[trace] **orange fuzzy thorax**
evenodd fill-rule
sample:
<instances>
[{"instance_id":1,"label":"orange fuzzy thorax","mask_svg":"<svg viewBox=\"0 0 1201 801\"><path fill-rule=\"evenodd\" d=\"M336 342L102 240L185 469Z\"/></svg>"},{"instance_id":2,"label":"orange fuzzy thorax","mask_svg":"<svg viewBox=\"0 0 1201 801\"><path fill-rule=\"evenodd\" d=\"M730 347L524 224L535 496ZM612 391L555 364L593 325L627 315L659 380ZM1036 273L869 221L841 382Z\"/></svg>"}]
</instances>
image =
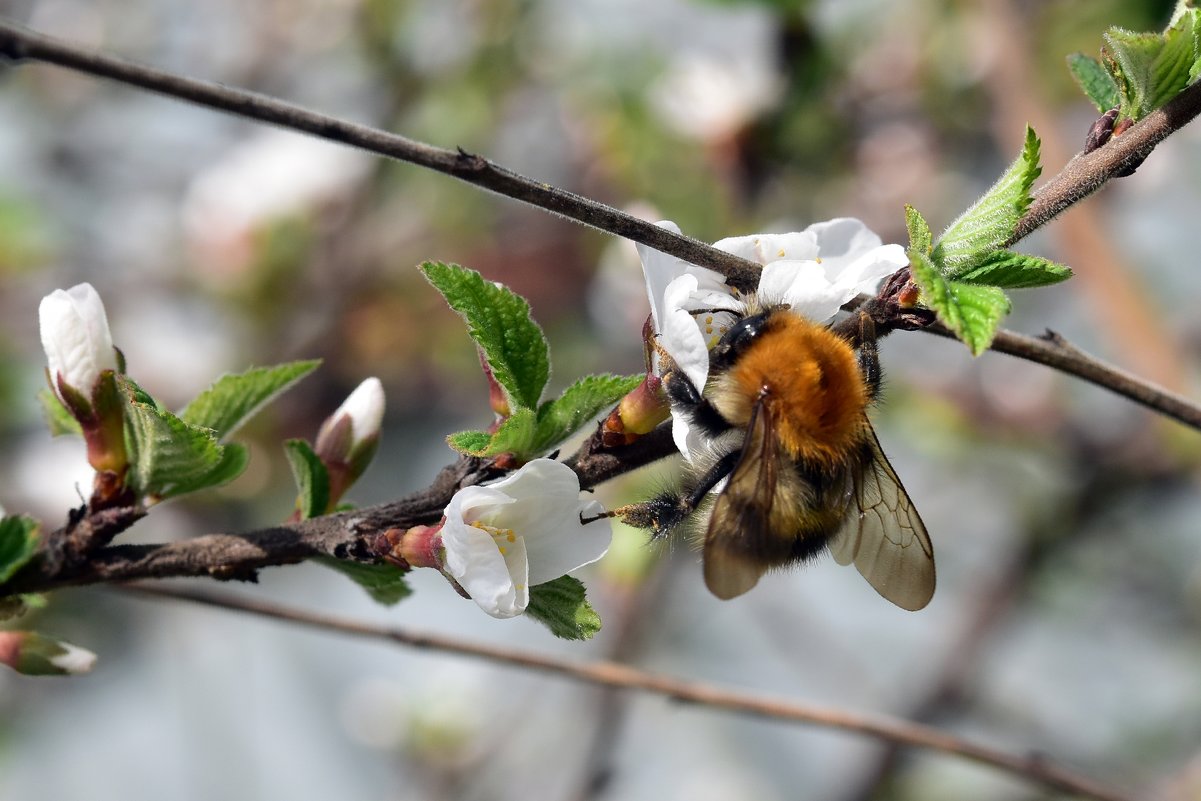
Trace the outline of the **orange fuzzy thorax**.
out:
<instances>
[{"instance_id":1,"label":"orange fuzzy thorax","mask_svg":"<svg viewBox=\"0 0 1201 801\"><path fill-rule=\"evenodd\" d=\"M747 427L755 401L763 396L766 412L772 415L781 448L793 459L832 466L843 463L862 440L868 395L852 346L827 328L788 311L772 316L767 329L729 369L716 378L712 398L724 418L736 426Z\"/></svg>"}]
</instances>

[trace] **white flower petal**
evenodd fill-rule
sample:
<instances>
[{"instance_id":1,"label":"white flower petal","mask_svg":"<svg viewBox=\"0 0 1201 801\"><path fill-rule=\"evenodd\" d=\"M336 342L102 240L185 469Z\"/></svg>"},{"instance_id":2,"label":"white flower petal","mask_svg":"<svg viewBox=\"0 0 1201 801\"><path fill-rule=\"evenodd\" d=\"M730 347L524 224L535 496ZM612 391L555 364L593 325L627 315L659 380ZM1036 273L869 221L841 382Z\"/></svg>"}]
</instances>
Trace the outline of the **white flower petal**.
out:
<instances>
[{"instance_id":1,"label":"white flower petal","mask_svg":"<svg viewBox=\"0 0 1201 801\"><path fill-rule=\"evenodd\" d=\"M659 331L659 344L672 358L676 364L696 387L703 388L707 380L709 361L709 352L705 336L690 309L694 306L693 301L698 289L696 276L682 275L669 284L664 294L664 314Z\"/></svg>"},{"instance_id":2,"label":"white flower petal","mask_svg":"<svg viewBox=\"0 0 1201 801\"><path fill-rule=\"evenodd\" d=\"M830 282L822 265L812 261L777 261L765 267L760 284L760 296L770 304L778 303L787 305L799 314L817 322L823 322L835 316L843 302L844 288Z\"/></svg>"},{"instance_id":3,"label":"white flower petal","mask_svg":"<svg viewBox=\"0 0 1201 801\"><path fill-rule=\"evenodd\" d=\"M605 512L604 506L597 501L586 501L576 505L569 519L561 519L559 527L554 532L544 528L526 537L526 546L532 553L529 563L529 584L534 586L553 580L599 560L607 553L612 537L612 526L609 518L601 518L585 524L580 523L581 516L585 518L594 518Z\"/></svg>"},{"instance_id":4,"label":"white flower petal","mask_svg":"<svg viewBox=\"0 0 1201 801\"><path fill-rule=\"evenodd\" d=\"M96 654L86 649L61 641L57 644L63 649L62 653L49 659L51 664L69 674L77 675L90 672L94 666L97 660Z\"/></svg>"},{"instance_id":5,"label":"white flower petal","mask_svg":"<svg viewBox=\"0 0 1201 801\"><path fill-rule=\"evenodd\" d=\"M39 306L40 333L52 381L57 392L56 377L61 375L66 383L88 396L103 370L116 370L117 362L103 304L95 290L90 284L82 283L66 291L59 289L44 297Z\"/></svg>"},{"instance_id":6,"label":"white flower petal","mask_svg":"<svg viewBox=\"0 0 1201 801\"><path fill-rule=\"evenodd\" d=\"M656 330L661 330L660 326L663 319L663 300L667 286L674 280L683 275L693 275L697 280L697 286L705 290L729 294L729 289L723 276L715 271L686 262L677 257L666 254L639 243L637 248L642 261L652 315ZM681 233L679 227L670 221L660 221L656 225L677 234Z\"/></svg>"},{"instance_id":7,"label":"white flower petal","mask_svg":"<svg viewBox=\"0 0 1201 801\"><path fill-rule=\"evenodd\" d=\"M371 377L364 380L346 399L331 418L336 419L346 414L351 418L352 434L352 447L359 444L365 439L379 434L385 407L385 398L382 384L378 378Z\"/></svg>"},{"instance_id":8,"label":"white flower petal","mask_svg":"<svg viewBox=\"0 0 1201 801\"><path fill-rule=\"evenodd\" d=\"M517 593L509 568L491 533L449 516L442 528L442 539L445 552L445 569L486 613L495 617L512 617L524 611L524 606L517 608Z\"/></svg>"},{"instance_id":9,"label":"white flower petal","mask_svg":"<svg viewBox=\"0 0 1201 801\"><path fill-rule=\"evenodd\" d=\"M837 218L811 225L805 231L815 235L819 250L818 255L823 263L829 262L832 266L849 264L863 254L882 245L882 240L861 221L854 218Z\"/></svg>"},{"instance_id":10,"label":"white flower petal","mask_svg":"<svg viewBox=\"0 0 1201 801\"><path fill-rule=\"evenodd\" d=\"M715 243L713 247L764 265L780 259L800 260L809 259L816 259L819 254L819 240L817 235L809 230L804 231L781 234L758 234L746 236L724 238Z\"/></svg>"},{"instance_id":11,"label":"white flower petal","mask_svg":"<svg viewBox=\"0 0 1201 801\"><path fill-rule=\"evenodd\" d=\"M860 292L874 292L881 279L895 272L908 264L908 259L902 246L895 243L874 248L861 255L847 265L836 275L832 275L828 268L826 273L832 282L849 290L848 300Z\"/></svg>"}]
</instances>

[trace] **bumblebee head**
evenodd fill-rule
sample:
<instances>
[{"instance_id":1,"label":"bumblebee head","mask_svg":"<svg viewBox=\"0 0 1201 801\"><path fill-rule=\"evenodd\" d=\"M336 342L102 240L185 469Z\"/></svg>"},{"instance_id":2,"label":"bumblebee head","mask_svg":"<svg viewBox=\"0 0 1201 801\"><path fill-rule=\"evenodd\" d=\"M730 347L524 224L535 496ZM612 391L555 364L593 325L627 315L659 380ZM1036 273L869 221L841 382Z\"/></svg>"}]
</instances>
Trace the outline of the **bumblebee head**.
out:
<instances>
[{"instance_id":1,"label":"bumblebee head","mask_svg":"<svg viewBox=\"0 0 1201 801\"><path fill-rule=\"evenodd\" d=\"M715 371L720 372L730 369L750 348L758 340L773 327L773 320L781 311L787 311L788 306L777 306L743 317L731 325L714 347L711 356L711 366Z\"/></svg>"}]
</instances>

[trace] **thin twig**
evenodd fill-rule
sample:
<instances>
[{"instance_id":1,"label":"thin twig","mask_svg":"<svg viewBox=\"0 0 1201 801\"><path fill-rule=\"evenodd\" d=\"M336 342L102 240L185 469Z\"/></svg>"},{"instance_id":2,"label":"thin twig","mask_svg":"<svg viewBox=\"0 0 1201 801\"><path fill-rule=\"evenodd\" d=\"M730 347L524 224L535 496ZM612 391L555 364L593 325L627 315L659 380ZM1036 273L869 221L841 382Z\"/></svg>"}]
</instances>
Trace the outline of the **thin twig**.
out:
<instances>
[{"instance_id":1,"label":"thin twig","mask_svg":"<svg viewBox=\"0 0 1201 801\"><path fill-rule=\"evenodd\" d=\"M602 686L643 691L676 700L765 718L804 723L845 730L887 741L939 751L998 768L1045 786L1102 801L1133 801L1133 798L1052 764L1040 754L1018 756L979 744L924 725L881 716L867 715L778 699L704 683L665 676L608 661L582 663L523 650L480 644L438 634L412 632L279 605L271 602L161 586L123 585L122 589L150 597L182 600L292 622L318 629L389 641L405 646L460 655L546 673Z\"/></svg>"},{"instance_id":2,"label":"thin twig","mask_svg":"<svg viewBox=\"0 0 1201 801\"><path fill-rule=\"evenodd\" d=\"M1074 346L1058 333L1049 330L1040 338L1002 330L997 335L989 349L1053 368L1104 388L1197 430L1201 430L1201 406L1183 397L1103 362ZM955 335L941 326L932 326L926 330L944 337L956 339Z\"/></svg>"},{"instance_id":3,"label":"thin twig","mask_svg":"<svg viewBox=\"0 0 1201 801\"><path fill-rule=\"evenodd\" d=\"M1159 143L1201 114L1201 82L1187 88L1170 101L1118 136L1113 137L1106 145L1088 154L1075 156L1060 172L1039 188L1029 209L1006 244L1012 245L1044 225L1060 213L1099 189L1111 178L1118 177L1147 157Z\"/></svg>"},{"instance_id":4,"label":"thin twig","mask_svg":"<svg viewBox=\"0 0 1201 801\"><path fill-rule=\"evenodd\" d=\"M444 173L463 181L546 210L588 226L638 242L693 263L705 264L727 276L732 284L748 290L758 283L759 265L690 238L676 234L611 207L521 175L462 149L450 150L436 147L401 136L318 113L274 98L210 82L192 79L80 48L62 40L37 33L0 19L0 55L11 59L41 61L153 91L185 101L308 134Z\"/></svg>"}]
</instances>

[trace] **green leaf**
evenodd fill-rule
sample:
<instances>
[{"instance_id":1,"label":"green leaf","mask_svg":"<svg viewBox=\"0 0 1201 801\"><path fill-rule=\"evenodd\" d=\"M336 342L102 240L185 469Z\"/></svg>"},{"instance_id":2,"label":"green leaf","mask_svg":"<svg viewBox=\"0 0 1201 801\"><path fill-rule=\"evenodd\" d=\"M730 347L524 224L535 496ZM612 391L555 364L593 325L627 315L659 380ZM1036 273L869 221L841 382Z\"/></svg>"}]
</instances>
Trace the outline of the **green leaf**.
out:
<instances>
[{"instance_id":1,"label":"green leaf","mask_svg":"<svg viewBox=\"0 0 1201 801\"><path fill-rule=\"evenodd\" d=\"M987 349L995 335L1001 320L1010 308L1009 300L1001 289L989 286L982 286L944 279L926 255L911 248L908 253L912 274L922 293L922 301L937 314L938 318L966 344L974 355L979 355Z\"/></svg>"},{"instance_id":2,"label":"green leaf","mask_svg":"<svg viewBox=\"0 0 1201 801\"><path fill-rule=\"evenodd\" d=\"M388 563L368 564L327 557L319 557L316 562L343 574L357 583L378 603L389 606L394 605L411 595L412 591L405 578L406 572Z\"/></svg>"},{"instance_id":3,"label":"green leaf","mask_svg":"<svg viewBox=\"0 0 1201 801\"><path fill-rule=\"evenodd\" d=\"M1038 257L1002 250L998 250L989 254L976 266L958 276L957 280L964 283L993 286L1005 288L1027 288L1049 285L1061 282L1071 277L1073 273L1069 267Z\"/></svg>"},{"instance_id":4,"label":"green leaf","mask_svg":"<svg viewBox=\"0 0 1201 801\"><path fill-rule=\"evenodd\" d=\"M1102 113L1119 106L1120 100L1118 84L1101 63L1096 59L1081 53L1075 53L1067 57L1068 69L1086 96L1097 108Z\"/></svg>"},{"instance_id":5,"label":"green leaf","mask_svg":"<svg viewBox=\"0 0 1201 801\"><path fill-rule=\"evenodd\" d=\"M82 436L82 429L79 423L57 396L51 390L45 389L38 393L37 397L43 409L43 413L51 435L55 437L66 434L70 434Z\"/></svg>"},{"instance_id":6,"label":"green leaf","mask_svg":"<svg viewBox=\"0 0 1201 801\"><path fill-rule=\"evenodd\" d=\"M546 625L555 636L571 640L586 640L594 636L601 628L601 619L587 601L584 584L572 576L563 576L550 582L531 587L526 615Z\"/></svg>"},{"instance_id":7,"label":"green leaf","mask_svg":"<svg viewBox=\"0 0 1201 801\"><path fill-rule=\"evenodd\" d=\"M126 403L127 433L127 447L130 457L129 483L139 496L162 499L209 487L229 477L230 464L224 448L210 429L190 425L161 407L127 376L121 375L117 379Z\"/></svg>"},{"instance_id":8,"label":"green leaf","mask_svg":"<svg viewBox=\"0 0 1201 801\"><path fill-rule=\"evenodd\" d=\"M1013 233L1017 224L1031 203L1031 186L1042 170L1039 164L1040 143L1032 128L1027 127L1026 136L1021 154L990 190L950 225L940 238L932 253L933 262L940 265L947 277L954 278L976 266L989 253L1002 247Z\"/></svg>"},{"instance_id":9,"label":"green leaf","mask_svg":"<svg viewBox=\"0 0 1201 801\"><path fill-rule=\"evenodd\" d=\"M5 516L0 521L0 585L6 582L31 560L36 552L39 540L39 523L29 516Z\"/></svg>"},{"instance_id":10,"label":"green leaf","mask_svg":"<svg viewBox=\"0 0 1201 801\"><path fill-rule=\"evenodd\" d=\"M907 204L905 208L906 224L910 241L910 247L928 255L932 249L932 235L928 224L922 215L912 206Z\"/></svg>"},{"instance_id":11,"label":"green leaf","mask_svg":"<svg viewBox=\"0 0 1201 801\"><path fill-rule=\"evenodd\" d=\"M532 409L536 407L549 376L549 355L547 342L540 327L531 319L527 302L505 287L484 280L479 273L459 266L435 262L427 262L420 266L426 278L445 298L450 306L466 320L470 335L482 350L496 380L505 391L514 409Z\"/></svg>"},{"instance_id":12,"label":"green leaf","mask_svg":"<svg viewBox=\"0 0 1201 801\"><path fill-rule=\"evenodd\" d=\"M447 441L451 448L466 455L481 456L485 455L493 436L487 432L470 430L455 433L447 436Z\"/></svg>"},{"instance_id":13,"label":"green leaf","mask_svg":"<svg viewBox=\"0 0 1201 801\"><path fill-rule=\"evenodd\" d=\"M239 443L228 443L220 446L222 454L221 460L209 471L197 476L190 481L179 481L172 491L173 496L221 486L237 478L247 467L249 460L249 450Z\"/></svg>"},{"instance_id":14,"label":"green leaf","mask_svg":"<svg viewBox=\"0 0 1201 801\"><path fill-rule=\"evenodd\" d=\"M192 401L180 414L180 418L188 424L213 430L219 438L225 439L265 405L309 374L320 365L320 360L307 360L287 363L271 367L252 368L240 374L228 374L221 377Z\"/></svg>"},{"instance_id":15,"label":"green leaf","mask_svg":"<svg viewBox=\"0 0 1201 801\"><path fill-rule=\"evenodd\" d=\"M284 443L286 452L298 490L297 506L302 519L308 519L327 513L330 501L330 487L328 471L308 442L302 439L290 439Z\"/></svg>"},{"instance_id":16,"label":"green leaf","mask_svg":"<svg viewBox=\"0 0 1201 801\"><path fill-rule=\"evenodd\" d=\"M1194 10L1183 14L1161 34L1132 32L1118 27L1111 28L1104 34L1106 55L1110 57L1109 66L1115 78L1122 98L1121 111L1123 117L1129 117L1137 121L1167 102L1187 86L1195 70L1197 59L1197 37L1198 11Z\"/></svg>"},{"instance_id":17,"label":"green leaf","mask_svg":"<svg viewBox=\"0 0 1201 801\"><path fill-rule=\"evenodd\" d=\"M482 455L493 456L505 453L513 453L523 460L538 453L538 415L533 409L519 409L503 421Z\"/></svg>"},{"instance_id":18,"label":"green leaf","mask_svg":"<svg viewBox=\"0 0 1201 801\"><path fill-rule=\"evenodd\" d=\"M586 376L567 388L559 398L546 402L539 408L534 453L539 454L560 443L602 412L615 404L644 380L645 375L618 376L607 374Z\"/></svg>"},{"instance_id":19,"label":"green leaf","mask_svg":"<svg viewBox=\"0 0 1201 801\"><path fill-rule=\"evenodd\" d=\"M541 455L574 433L604 410L614 404L636 387L644 379L644 375L622 376L603 374L584 377L565 390L559 398L542 403L537 412L529 409L520 409L504 420L494 434L478 431L466 431L450 435L447 440L451 447L460 452L476 456L494 456L511 452L523 461Z\"/></svg>"}]
</instances>

